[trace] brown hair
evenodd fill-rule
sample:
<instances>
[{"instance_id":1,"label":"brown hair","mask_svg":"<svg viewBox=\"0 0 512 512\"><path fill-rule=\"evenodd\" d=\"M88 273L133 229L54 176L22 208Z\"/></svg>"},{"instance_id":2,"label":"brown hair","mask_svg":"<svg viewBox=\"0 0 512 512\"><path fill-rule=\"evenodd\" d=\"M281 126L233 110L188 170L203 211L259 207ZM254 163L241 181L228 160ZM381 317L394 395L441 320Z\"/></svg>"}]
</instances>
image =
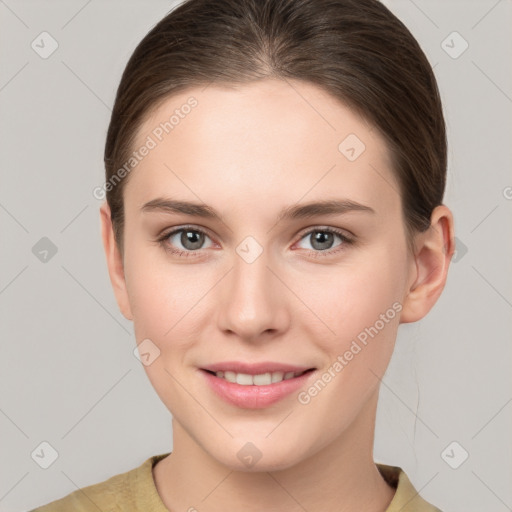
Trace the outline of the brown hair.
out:
<instances>
[{"instance_id":1,"label":"brown hair","mask_svg":"<svg viewBox=\"0 0 512 512\"><path fill-rule=\"evenodd\" d=\"M400 188L403 212L409 248L414 233L429 228L432 210L442 203L446 179L447 149L445 126L439 92L431 66L416 40L402 22L377 0L186 0L155 25L136 47L125 68L118 89L107 134L104 158L107 183L114 184L106 189L116 239L121 251L123 247L123 189L128 175L116 184L111 180L128 160L141 124L170 95L191 87L217 83L241 84L269 77L302 80L317 85L346 104L379 130L386 140Z\"/></svg>"}]
</instances>

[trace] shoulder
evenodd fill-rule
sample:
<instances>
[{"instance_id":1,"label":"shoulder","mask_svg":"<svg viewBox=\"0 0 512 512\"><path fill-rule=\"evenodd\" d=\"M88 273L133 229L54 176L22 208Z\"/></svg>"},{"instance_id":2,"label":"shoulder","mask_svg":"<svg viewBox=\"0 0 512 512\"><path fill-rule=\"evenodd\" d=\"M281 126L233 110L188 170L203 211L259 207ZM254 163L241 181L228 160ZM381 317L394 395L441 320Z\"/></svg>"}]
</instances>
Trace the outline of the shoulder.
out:
<instances>
[{"instance_id":1,"label":"shoulder","mask_svg":"<svg viewBox=\"0 0 512 512\"><path fill-rule=\"evenodd\" d=\"M139 510L139 505L147 505L147 499L153 500L158 497L152 476L152 468L155 463L169 454L162 454L150 457L139 466L126 472L115 475L101 482L81 488L57 500L34 509L29 512L70 512L96 512L100 510L108 512Z\"/></svg>"},{"instance_id":2,"label":"shoulder","mask_svg":"<svg viewBox=\"0 0 512 512\"><path fill-rule=\"evenodd\" d=\"M406 473L400 467L376 463L380 472L389 485L396 489L395 494L391 502L385 512L443 512L422 498L409 479Z\"/></svg>"}]
</instances>

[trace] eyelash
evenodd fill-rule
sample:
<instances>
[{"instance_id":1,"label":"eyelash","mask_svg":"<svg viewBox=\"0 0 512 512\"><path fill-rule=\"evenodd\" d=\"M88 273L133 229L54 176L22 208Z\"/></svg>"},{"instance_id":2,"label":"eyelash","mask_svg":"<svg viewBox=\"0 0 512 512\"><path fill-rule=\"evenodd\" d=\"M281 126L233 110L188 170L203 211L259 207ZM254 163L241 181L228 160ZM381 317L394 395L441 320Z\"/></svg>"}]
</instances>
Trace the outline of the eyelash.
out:
<instances>
[{"instance_id":1,"label":"eyelash","mask_svg":"<svg viewBox=\"0 0 512 512\"><path fill-rule=\"evenodd\" d=\"M340 230L333 228L322 228L316 227L302 234L302 236L298 239L301 240L311 234L317 232L334 234L340 237L342 243L334 249L329 249L321 251L309 251L314 258L331 256L345 249L345 246L354 244L355 240L347 236ZM184 231L191 231L203 234L211 238L207 232L199 228L192 226L181 226L183 227L166 232L159 237L156 240L165 250L179 257L198 257L192 254L202 251L201 250L189 251L180 250L171 248L167 242L167 241L171 236Z\"/></svg>"}]
</instances>

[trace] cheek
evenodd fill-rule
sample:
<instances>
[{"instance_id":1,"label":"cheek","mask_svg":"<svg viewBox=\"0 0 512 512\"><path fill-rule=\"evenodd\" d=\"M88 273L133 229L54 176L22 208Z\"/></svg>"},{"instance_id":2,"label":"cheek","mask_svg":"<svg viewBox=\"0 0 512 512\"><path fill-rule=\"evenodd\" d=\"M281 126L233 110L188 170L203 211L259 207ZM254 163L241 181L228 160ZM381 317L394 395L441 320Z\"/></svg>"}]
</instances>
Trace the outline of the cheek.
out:
<instances>
[{"instance_id":1,"label":"cheek","mask_svg":"<svg viewBox=\"0 0 512 512\"><path fill-rule=\"evenodd\" d=\"M317 418L330 418L331 424L340 428L344 425L348 425L378 388L380 381L388 365L393 352L402 307L400 301L400 289L401 271L397 273L394 259L380 259L380 265L374 265L375 261L360 262L359 266L335 274L328 284L331 292L319 297L313 308L322 312L322 318L335 334L326 330L325 325L305 321L301 329L309 329L308 335L327 356L318 380L300 396L300 404L313 404Z\"/></svg>"},{"instance_id":2,"label":"cheek","mask_svg":"<svg viewBox=\"0 0 512 512\"><path fill-rule=\"evenodd\" d=\"M179 408L181 401L185 401L180 407L186 407L186 399L182 395L180 374L185 364L185 357L188 350L197 340L196 323L197 312L193 306L198 302L193 290L198 286L191 286L189 277L182 266L176 269L151 259L143 251L133 250L125 261L125 272L129 299L133 316L133 325L137 344L142 343L143 352L149 352L151 360L143 367L153 387L164 404Z\"/></svg>"},{"instance_id":3,"label":"cheek","mask_svg":"<svg viewBox=\"0 0 512 512\"><path fill-rule=\"evenodd\" d=\"M137 343L148 338L159 348L161 357L159 363L165 362L166 367L175 367L180 361L182 354L200 339L200 334L204 326L204 309L208 302L205 298L213 283L198 278L198 272L194 265L170 264L159 251L132 249L125 261L125 271L128 293L133 319L134 330Z\"/></svg>"},{"instance_id":4,"label":"cheek","mask_svg":"<svg viewBox=\"0 0 512 512\"><path fill-rule=\"evenodd\" d=\"M329 279L323 279L323 294L316 293L316 301L310 308L318 312L325 324L304 322L303 329L309 329L308 337L315 340L327 357L324 377L334 384L328 384L329 391L317 403L317 407L328 407L334 400L345 412L353 410L354 414L376 388L389 363L394 348L400 317L403 284L405 279L406 254L389 242L373 246L371 250L358 254L357 263L332 272ZM325 323L331 328L326 330ZM340 416L339 421L346 421Z\"/></svg>"},{"instance_id":5,"label":"cheek","mask_svg":"<svg viewBox=\"0 0 512 512\"><path fill-rule=\"evenodd\" d=\"M316 278L309 281L309 292L306 288L302 293L307 297L312 310L324 321L323 338L328 333L327 340L338 340L341 344L356 337L367 328L374 325L383 314L394 323L398 324L400 303L402 299L407 267L405 254L383 243L367 252L357 254L355 263L341 266L337 270L334 266L331 271L320 279Z\"/></svg>"},{"instance_id":6,"label":"cheek","mask_svg":"<svg viewBox=\"0 0 512 512\"><path fill-rule=\"evenodd\" d=\"M152 251L137 249L134 245L127 247L125 263L125 274L128 296L132 312L137 341L140 342L140 338L162 339L173 326L179 316L186 299L183 292L182 284L178 281L179 271L173 277L171 267L167 268L150 257Z\"/></svg>"}]
</instances>

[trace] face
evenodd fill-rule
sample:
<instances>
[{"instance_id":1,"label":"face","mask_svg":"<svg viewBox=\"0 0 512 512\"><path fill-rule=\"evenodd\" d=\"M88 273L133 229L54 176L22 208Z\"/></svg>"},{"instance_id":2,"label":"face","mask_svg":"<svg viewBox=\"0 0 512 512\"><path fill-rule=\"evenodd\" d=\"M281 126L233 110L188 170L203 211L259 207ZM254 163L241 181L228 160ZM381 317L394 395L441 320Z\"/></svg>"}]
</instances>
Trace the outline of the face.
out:
<instances>
[{"instance_id":1,"label":"face","mask_svg":"<svg viewBox=\"0 0 512 512\"><path fill-rule=\"evenodd\" d=\"M192 89L167 99L145 122L138 133L136 148L154 145L131 173L124 191L124 290L117 292L124 314L133 320L137 343L149 354L145 368L152 385L181 428L211 457L232 468L244 469L243 450L264 455L256 468L285 468L304 460L346 433L376 395L379 383L392 353L404 299L410 286L414 262L408 253L398 185L391 167L387 148L379 132L338 101L312 84L269 80L237 87ZM171 128L161 128L174 112ZM187 206L182 203L202 205L204 209Z\"/></svg>"}]
</instances>

